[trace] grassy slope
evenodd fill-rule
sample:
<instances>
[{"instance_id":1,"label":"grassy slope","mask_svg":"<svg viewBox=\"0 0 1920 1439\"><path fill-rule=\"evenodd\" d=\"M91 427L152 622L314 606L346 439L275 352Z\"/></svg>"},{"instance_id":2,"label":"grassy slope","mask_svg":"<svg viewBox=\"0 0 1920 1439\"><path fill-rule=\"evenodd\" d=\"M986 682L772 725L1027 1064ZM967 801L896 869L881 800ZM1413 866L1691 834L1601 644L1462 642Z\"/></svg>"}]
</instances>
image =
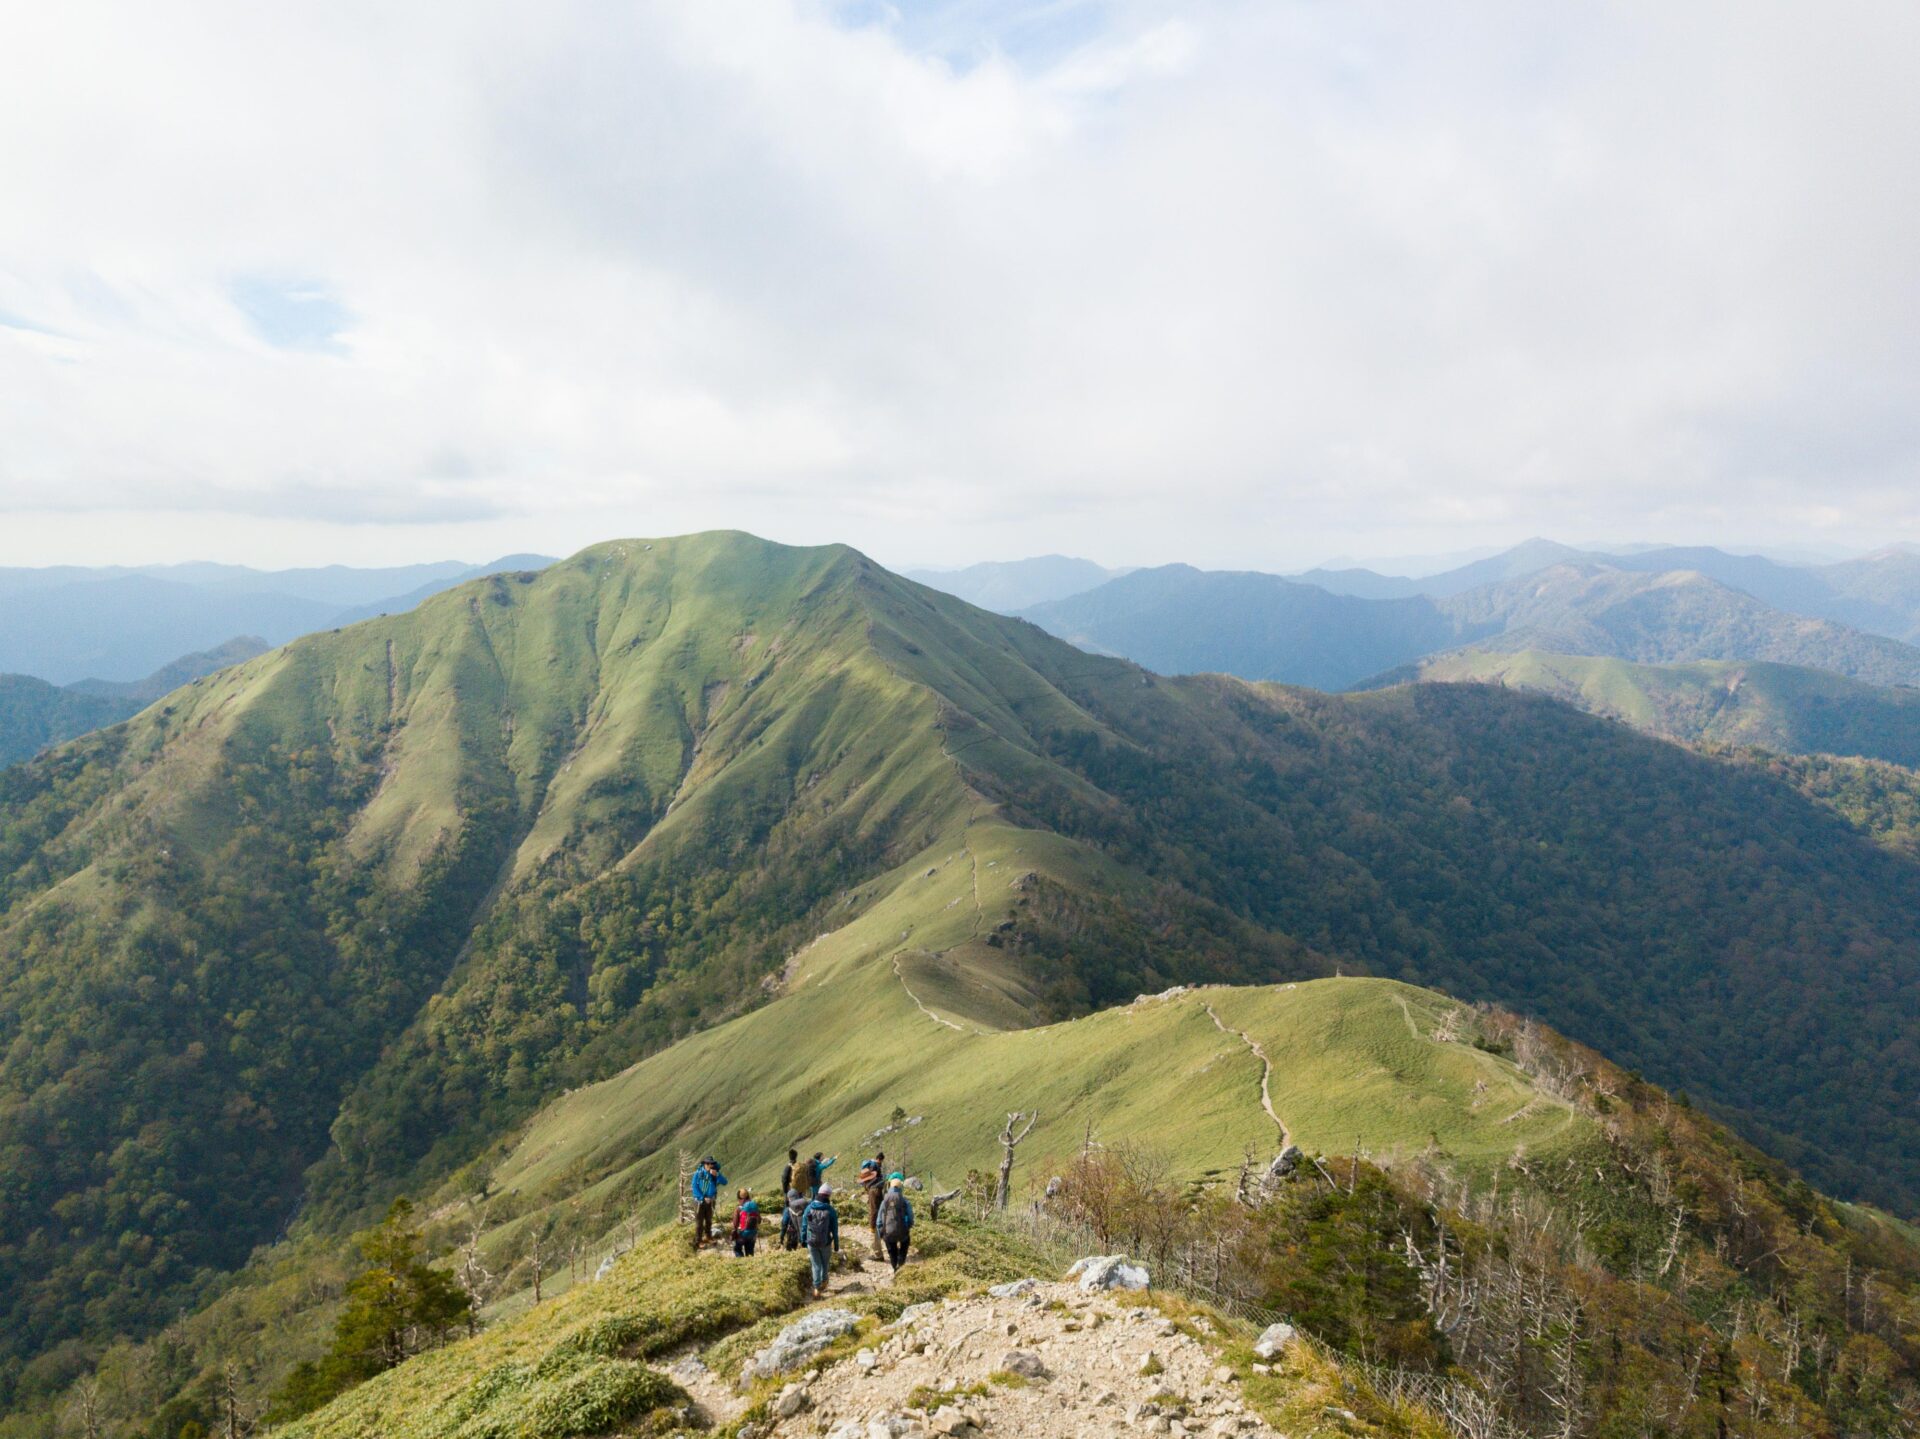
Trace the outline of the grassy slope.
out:
<instances>
[{"instance_id":1,"label":"grassy slope","mask_svg":"<svg viewBox=\"0 0 1920 1439\"><path fill-rule=\"evenodd\" d=\"M1530 650L1510 654L1467 650L1440 656L1420 664L1414 674L1422 681L1491 683L1536 690L1664 737L1685 742L1752 746L1787 753L1823 753L1879 759L1907 766L1920 765L1920 691L1868 685L1819 670L1781 664L1708 661L1676 665L1648 665L1601 657L1564 655Z\"/></svg>"},{"instance_id":2,"label":"grassy slope","mask_svg":"<svg viewBox=\"0 0 1920 1439\"><path fill-rule=\"evenodd\" d=\"M664 1204L681 1147L721 1155L734 1182L765 1187L789 1144L851 1154L900 1107L925 1120L890 1142L910 1149L914 1167L950 1183L998 1158L993 1136L1007 1109L1039 1110L1042 1120L1020 1161L1029 1175L1079 1146L1086 1132L1132 1139L1164 1154L1179 1172L1199 1177L1278 1150L1278 1134L1259 1103L1262 1066L1239 1035L1223 1032L1206 1011L1251 1036L1275 1063L1271 1100L1299 1143L1324 1152L1419 1153L1433 1141L1465 1164L1500 1161L1522 1143L1541 1151L1589 1138L1587 1124L1542 1095L1502 1058L1429 1037L1449 999L1385 980L1326 980L1269 988L1202 988L1036 1029L996 1030L996 1010L919 984L931 956L977 954L976 934L1017 910L1019 876L1089 863L1059 839L982 822L902 869L893 892L858 920L804 951L780 1000L556 1101L534 1119L491 1177L509 1208L534 1212L553 1203L611 1204L613 1195L650 1194Z\"/></svg>"}]
</instances>

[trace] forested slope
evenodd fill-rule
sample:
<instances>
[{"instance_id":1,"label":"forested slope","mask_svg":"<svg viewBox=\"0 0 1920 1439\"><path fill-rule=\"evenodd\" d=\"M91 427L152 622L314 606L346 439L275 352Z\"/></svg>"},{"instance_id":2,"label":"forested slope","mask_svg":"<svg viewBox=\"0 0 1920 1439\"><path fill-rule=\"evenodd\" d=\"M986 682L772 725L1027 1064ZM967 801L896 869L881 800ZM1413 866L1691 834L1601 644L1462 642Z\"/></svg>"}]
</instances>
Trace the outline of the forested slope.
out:
<instances>
[{"instance_id":1,"label":"forested slope","mask_svg":"<svg viewBox=\"0 0 1920 1439\"><path fill-rule=\"evenodd\" d=\"M1706 661L1682 665L1646 665L1618 660L1534 651L1507 653L1468 649L1444 654L1382 677L1381 682L1486 683L1538 691L1594 713L1682 743L1753 747L1791 754L1820 753L1878 759L1909 767L1920 764L1920 689L1871 686L1817 669L1760 662Z\"/></svg>"}]
</instances>

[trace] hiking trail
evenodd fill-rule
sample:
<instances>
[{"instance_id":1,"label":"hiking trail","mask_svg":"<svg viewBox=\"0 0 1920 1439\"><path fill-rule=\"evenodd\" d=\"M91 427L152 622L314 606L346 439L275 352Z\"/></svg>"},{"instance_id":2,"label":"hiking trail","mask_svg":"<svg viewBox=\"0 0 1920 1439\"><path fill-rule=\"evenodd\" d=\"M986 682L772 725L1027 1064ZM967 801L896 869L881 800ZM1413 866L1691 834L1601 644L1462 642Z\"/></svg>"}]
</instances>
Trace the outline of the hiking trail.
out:
<instances>
[{"instance_id":1,"label":"hiking trail","mask_svg":"<svg viewBox=\"0 0 1920 1439\"><path fill-rule=\"evenodd\" d=\"M1203 1008L1216 1027L1223 1033L1237 1036L1261 1062L1263 1067L1260 1089L1261 1106L1279 1131L1282 1150L1292 1143L1291 1133L1286 1123L1275 1110L1271 1100L1270 1085L1273 1069L1272 1062L1260 1044L1243 1030L1231 1028L1222 1021L1209 1002L1203 1001Z\"/></svg>"}]
</instances>

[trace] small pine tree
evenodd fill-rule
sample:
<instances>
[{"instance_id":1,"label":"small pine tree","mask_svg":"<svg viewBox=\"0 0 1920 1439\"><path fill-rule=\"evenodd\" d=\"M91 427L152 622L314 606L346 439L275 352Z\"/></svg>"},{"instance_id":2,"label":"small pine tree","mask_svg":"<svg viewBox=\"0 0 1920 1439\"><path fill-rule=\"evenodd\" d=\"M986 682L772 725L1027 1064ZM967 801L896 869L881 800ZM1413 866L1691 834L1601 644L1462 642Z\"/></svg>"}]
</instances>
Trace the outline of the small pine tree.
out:
<instances>
[{"instance_id":1,"label":"small pine tree","mask_svg":"<svg viewBox=\"0 0 1920 1439\"><path fill-rule=\"evenodd\" d=\"M427 1264L421 1235L411 1226L412 1206L404 1199L396 1201L381 1225L360 1243L362 1255L369 1267L351 1281L330 1350L322 1360L298 1365L276 1394L270 1417L278 1421L306 1413L347 1389L441 1342L469 1322L473 1301L452 1276Z\"/></svg>"}]
</instances>

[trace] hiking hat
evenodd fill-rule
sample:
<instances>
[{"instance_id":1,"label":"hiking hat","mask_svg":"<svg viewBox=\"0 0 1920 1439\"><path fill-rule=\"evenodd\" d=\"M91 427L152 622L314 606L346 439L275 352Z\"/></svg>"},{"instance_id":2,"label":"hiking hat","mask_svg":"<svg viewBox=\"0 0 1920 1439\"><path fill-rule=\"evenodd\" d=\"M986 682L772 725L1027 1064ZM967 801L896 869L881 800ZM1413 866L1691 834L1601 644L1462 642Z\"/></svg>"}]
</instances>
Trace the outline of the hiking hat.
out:
<instances>
[{"instance_id":1,"label":"hiking hat","mask_svg":"<svg viewBox=\"0 0 1920 1439\"><path fill-rule=\"evenodd\" d=\"M889 1175L890 1182L900 1182L904 1181L904 1174L897 1171Z\"/></svg>"},{"instance_id":2,"label":"hiking hat","mask_svg":"<svg viewBox=\"0 0 1920 1439\"><path fill-rule=\"evenodd\" d=\"M824 1198L829 1197L832 1193L831 1185L823 1184L817 1189L817 1197Z\"/></svg>"}]
</instances>

